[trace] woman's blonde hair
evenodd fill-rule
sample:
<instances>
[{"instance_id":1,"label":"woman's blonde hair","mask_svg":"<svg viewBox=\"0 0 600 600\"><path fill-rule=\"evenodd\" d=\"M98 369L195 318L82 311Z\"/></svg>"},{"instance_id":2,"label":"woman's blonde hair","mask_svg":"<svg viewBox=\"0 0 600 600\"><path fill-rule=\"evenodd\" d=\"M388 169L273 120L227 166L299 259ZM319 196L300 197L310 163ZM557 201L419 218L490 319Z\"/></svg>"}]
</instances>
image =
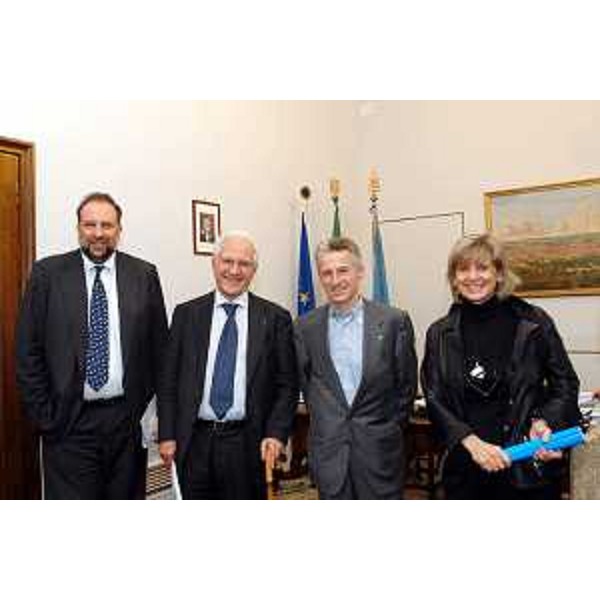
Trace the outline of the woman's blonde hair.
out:
<instances>
[{"instance_id":1,"label":"woman's blonde hair","mask_svg":"<svg viewBox=\"0 0 600 600\"><path fill-rule=\"evenodd\" d=\"M455 284L456 272L461 265L473 262L484 264L492 264L496 269L498 280L496 294L499 299L504 299L512 293L520 283L520 278L509 269L505 249L501 242L490 233L463 237L455 243L449 255L447 271L447 279L455 301L461 300Z\"/></svg>"}]
</instances>

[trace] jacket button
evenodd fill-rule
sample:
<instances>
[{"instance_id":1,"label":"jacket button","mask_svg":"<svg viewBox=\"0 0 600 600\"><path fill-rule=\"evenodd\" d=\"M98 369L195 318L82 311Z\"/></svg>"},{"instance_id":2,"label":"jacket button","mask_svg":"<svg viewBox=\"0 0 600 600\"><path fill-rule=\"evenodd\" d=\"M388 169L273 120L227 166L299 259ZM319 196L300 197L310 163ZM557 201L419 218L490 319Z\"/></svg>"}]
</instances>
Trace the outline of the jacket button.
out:
<instances>
[{"instance_id":1,"label":"jacket button","mask_svg":"<svg viewBox=\"0 0 600 600\"><path fill-rule=\"evenodd\" d=\"M505 432L509 432L511 428L510 429L510 425L506 424L503 427L503 431Z\"/></svg>"}]
</instances>

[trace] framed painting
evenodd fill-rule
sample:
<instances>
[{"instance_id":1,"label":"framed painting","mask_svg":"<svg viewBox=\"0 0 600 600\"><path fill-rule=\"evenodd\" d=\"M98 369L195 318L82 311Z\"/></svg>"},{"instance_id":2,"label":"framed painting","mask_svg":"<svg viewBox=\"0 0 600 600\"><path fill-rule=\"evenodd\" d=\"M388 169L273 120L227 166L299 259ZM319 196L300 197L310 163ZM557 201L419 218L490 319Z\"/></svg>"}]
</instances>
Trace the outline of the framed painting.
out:
<instances>
[{"instance_id":1,"label":"framed painting","mask_svg":"<svg viewBox=\"0 0 600 600\"><path fill-rule=\"evenodd\" d=\"M194 254L201 255L210 255L214 254L215 245L221 233L221 221L220 204L216 202L211 202L204 200L192 200L192 207L193 231L193 242Z\"/></svg>"},{"instance_id":2,"label":"framed painting","mask_svg":"<svg viewBox=\"0 0 600 600\"><path fill-rule=\"evenodd\" d=\"M484 193L486 227L503 241L507 250L510 267L520 277L522 282L517 291L518 295L527 296L600 295L600 178Z\"/></svg>"}]
</instances>

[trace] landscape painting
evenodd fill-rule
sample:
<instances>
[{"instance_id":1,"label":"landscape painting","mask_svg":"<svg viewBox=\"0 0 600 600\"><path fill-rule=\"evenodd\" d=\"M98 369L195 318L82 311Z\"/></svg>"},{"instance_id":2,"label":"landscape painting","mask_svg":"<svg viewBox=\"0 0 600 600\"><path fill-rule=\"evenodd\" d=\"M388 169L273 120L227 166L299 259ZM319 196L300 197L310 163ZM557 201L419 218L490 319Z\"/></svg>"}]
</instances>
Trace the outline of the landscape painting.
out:
<instances>
[{"instance_id":1,"label":"landscape painting","mask_svg":"<svg viewBox=\"0 0 600 600\"><path fill-rule=\"evenodd\" d=\"M523 280L516 293L526 296L596 295L600 293L600 179L585 180L485 193L485 208L486 226L505 243L511 268Z\"/></svg>"}]
</instances>

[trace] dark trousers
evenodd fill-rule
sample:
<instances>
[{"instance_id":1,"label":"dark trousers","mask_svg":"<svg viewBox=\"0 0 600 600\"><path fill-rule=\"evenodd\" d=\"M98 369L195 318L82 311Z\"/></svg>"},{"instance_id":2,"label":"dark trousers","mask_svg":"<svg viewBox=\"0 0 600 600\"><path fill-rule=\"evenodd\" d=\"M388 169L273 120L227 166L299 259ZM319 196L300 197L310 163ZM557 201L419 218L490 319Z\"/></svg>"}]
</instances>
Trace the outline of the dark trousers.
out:
<instances>
[{"instance_id":1,"label":"dark trousers","mask_svg":"<svg viewBox=\"0 0 600 600\"><path fill-rule=\"evenodd\" d=\"M532 500L559 499L561 492L560 481L553 481L544 486L528 489L519 489L512 484L508 470L488 474L472 461L466 450L460 446L456 446L447 458L443 474L444 497L449 500Z\"/></svg>"},{"instance_id":2,"label":"dark trousers","mask_svg":"<svg viewBox=\"0 0 600 600\"><path fill-rule=\"evenodd\" d=\"M464 479L460 484L445 484L444 488L445 498L451 500L559 500L561 495L560 482L552 482L539 488L525 489L518 489L511 484L507 474L489 474L481 472Z\"/></svg>"},{"instance_id":3,"label":"dark trousers","mask_svg":"<svg viewBox=\"0 0 600 600\"><path fill-rule=\"evenodd\" d=\"M256 468L259 449L248 443L244 424L214 424L210 422L196 421L190 445L182 469L182 495L184 499L264 499L265 493L260 472Z\"/></svg>"},{"instance_id":4,"label":"dark trousers","mask_svg":"<svg viewBox=\"0 0 600 600\"><path fill-rule=\"evenodd\" d=\"M84 402L80 414L73 427L65 437L57 441L43 441L44 498L49 499L145 499L145 487L147 452L141 445L141 428L138 424L132 425L130 415L123 398L107 401Z\"/></svg>"},{"instance_id":5,"label":"dark trousers","mask_svg":"<svg viewBox=\"0 0 600 600\"><path fill-rule=\"evenodd\" d=\"M348 471L341 489L335 494L331 495L327 495L320 493L320 500L398 500L403 499L403 494L400 483L395 490L387 494L375 493L370 486L368 486L361 474L359 468L355 467L353 471L352 466Z\"/></svg>"},{"instance_id":6,"label":"dark trousers","mask_svg":"<svg viewBox=\"0 0 600 600\"><path fill-rule=\"evenodd\" d=\"M352 479L350 474L348 474L345 479L343 484L341 488L337 493L328 495L323 493L324 492L319 491L319 500L352 500L359 499L353 485Z\"/></svg>"}]
</instances>

